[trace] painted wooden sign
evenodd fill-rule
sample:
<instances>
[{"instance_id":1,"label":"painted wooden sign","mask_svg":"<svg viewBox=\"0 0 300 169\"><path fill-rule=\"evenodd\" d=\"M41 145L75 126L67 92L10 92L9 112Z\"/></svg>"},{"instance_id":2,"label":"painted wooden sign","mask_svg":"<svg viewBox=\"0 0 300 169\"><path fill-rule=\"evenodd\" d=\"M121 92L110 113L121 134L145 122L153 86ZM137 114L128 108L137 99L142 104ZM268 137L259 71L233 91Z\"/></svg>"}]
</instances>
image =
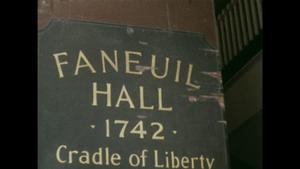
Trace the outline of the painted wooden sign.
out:
<instances>
[{"instance_id":1,"label":"painted wooden sign","mask_svg":"<svg viewBox=\"0 0 300 169\"><path fill-rule=\"evenodd\" d=\"M49 25L38 33L38 165L40 169L73 169L77 168L86 169L110 168L123 169L139 168L154 169L228 169L226 146L225 122L223 118L223 96L221 92L221 78L216 51L207 43L203 35L198 33L182 32L127 26L114 25L65 20L52 20Z\"/></svg>"}]
</instances>

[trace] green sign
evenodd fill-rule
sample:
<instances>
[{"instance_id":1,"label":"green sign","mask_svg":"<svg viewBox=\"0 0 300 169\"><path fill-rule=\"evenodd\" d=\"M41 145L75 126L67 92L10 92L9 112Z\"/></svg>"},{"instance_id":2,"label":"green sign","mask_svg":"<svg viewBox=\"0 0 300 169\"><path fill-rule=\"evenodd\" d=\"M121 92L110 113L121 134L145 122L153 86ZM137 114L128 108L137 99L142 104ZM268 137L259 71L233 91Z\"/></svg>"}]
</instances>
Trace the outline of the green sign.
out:
<instances>
[{"instance_id":1,"label":"green sign","mask_svg":"<svg viewBox=\"0 0 300 169\"><path fill-rule=\"evenodd\" d=\"M223 96L221 92L221 80L216 50L209 45L202 34L135 27L104 24L65 20L53 20L46 28L38 33L38 163L39 169L107 169L111 168L120 169L144 168L149 169L228 169L227 159L225 125L223 118Z\"/></svg>"}]
</instances>

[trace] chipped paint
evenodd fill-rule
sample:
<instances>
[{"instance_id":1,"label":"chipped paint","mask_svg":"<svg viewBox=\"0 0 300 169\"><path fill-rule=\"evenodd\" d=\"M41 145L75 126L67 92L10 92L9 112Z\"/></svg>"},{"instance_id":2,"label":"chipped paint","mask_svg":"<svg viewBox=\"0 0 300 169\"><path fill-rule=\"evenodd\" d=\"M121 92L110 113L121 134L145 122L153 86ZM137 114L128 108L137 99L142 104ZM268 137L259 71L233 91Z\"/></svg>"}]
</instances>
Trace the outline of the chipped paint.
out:
<instances>
[{"instance_id":1,"label":"chipped paint","mask_svg":"<svg viewBox=\"0 0 300 169\"><path fill-rule=\"evenodd\" d=\"M200 99L195 96L188 96L188 101L191 102L196 102Z\"/></svg>"},{"instance_id":2,"label":"chipped paint","mask_svg":"<svg viewBox=\"0 0 300 169\"><path fill-rule=\"evenodd\" d=\"M222 109L224 110L225 109L224 98L223 94L219 93L213 93L210 95L201 95L199 96L201 100L207 101L208 100L212 100L210 99L215 100L216 100L221 108Z\"/></svg>"},{"instance_id":3,"label":"chipped paint","mask_svg":"<svg viewBox=\"0 0 300 169\"><path fill-rule=\"evenodd\" d=\"M128 35L132 35L134 33L134 29L130 27L127 27L126 31Z\"/></svg>"},{"instance_id":4,"label":"chipped paint","mask_svg":"<svg viewBox=\"0 0 300 169\"><path fill-rule=\"evenodd\" d=\"M219 105L224 112L225 109L224 96L222 95L221 97L220 95L218 101Z\"/></svg>"},{"instance_id":5,"label":"chipped paint","mask_svg":"<svg viewBox=\"0 0 300 169\"><path fill-rule=\"evenodd\" d=\"M209 49L199 49L206 52L208 52L219 53L219 50Z\"/></svg>"},{"instance_id":6,"label":"chipped paint","mask_svg":"<svg viewBox=\"0 0 300 169\"><path fill-rule=\"evenodd\" d=\"M139 40L139 44L147 46L145 45L148 45L148 42L140 41Z\"/></svg>"},{"instance_id":7,"label":"chipped paint","mask_svg":"<svg viewBox=\"0 0 300 169\"><path fill-rule=\"evenodd\" d=\"M222 77L221 72L217 71L219 72L210 72L202 71L201 73L209 76L213 78L220 79L218 80L222 79Z\"/></svg>"},{"instance_id":8,"label":"chipped paint","mask_svg":"<svg viewBox=\"0 0 300 169\"><path fill-rule=\"evenodd\" d=\"M143 72L151 70L153 68L150 66L136 65L135 68L135 70Z\"/></svg>"},{"instance_id":9,"label":"chipped paint","mask_svg":"<svg viewBox=\"0 0 300 169\"><path fill-rule=\"evenodd\" d=\"M195 91L201 89L199 88L187 88L187 91L191 92L189 91Z\"/></svg>"},{"instance_id":10,"label":"chipped paint","mask_svg":"<svg viewBox=\"0 0 300 169\"><path fill-rule=\"evenodd\" d=\"M148 117L144 115L137 115L137 118L142 119L146 119Z\"/></svg>"},{"instance_id":11,"label":"chipped paint","mask_svg":"<svg viewBox=\"0 0 300 169\"><path fill-rule=\"evenodd\" d=\"M227 121L223 120L220 120L217 122L225 125L227 125Z\"/></svg>"},{"instance_id":12,"label":"chipped paint","mask_svg":"<svg viewBox=\"0 0 300 169\"><path fill-rule=\"evenodd\" d=\"M209 95L201 95L197 96L193 95L182 95L181 97L187 98L188 101L192 103L197 102L204 102L210 100L215 100L219 105L222 110L225 110L224 97L222 93L212 93Z\"/></svg>"}]
</instances>

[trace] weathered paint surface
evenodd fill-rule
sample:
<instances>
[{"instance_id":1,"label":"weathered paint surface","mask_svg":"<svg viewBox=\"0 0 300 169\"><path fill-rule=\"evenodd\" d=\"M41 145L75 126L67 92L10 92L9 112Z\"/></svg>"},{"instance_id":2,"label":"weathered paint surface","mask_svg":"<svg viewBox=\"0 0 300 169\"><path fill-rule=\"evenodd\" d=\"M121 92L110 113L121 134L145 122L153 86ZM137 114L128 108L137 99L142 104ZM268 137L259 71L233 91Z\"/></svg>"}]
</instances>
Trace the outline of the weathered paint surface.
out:
<instances>
[{"instance_id":1,"label":"weathered paint surface","mask_svg":"<svg viewBox=\"0 0 300 169\"><path fill-rule=\"evenodd\" d=\"M55 157L57 145L65 144L75 149L83 148L88 151L92 151L96 148L107 146L124 156L144 150L174 151L178 154L194 156L201 156L202 154L215 160L213 169L228 169L227 159L226 138L225 128L226 122L223 118L224 105L217 53L207 42L204 36L198 33L172 31L131 26L102 24L72 20L60 20L55 20L46 28L39 33L39 45L38 93L39 102L38 111L39 129L38 133L39 149L39 168L50 168L61 169L82 168L83 164L61 165ZM118 138L116 127L111 137L105 137L105 123L106 119L115 120L128 120L132 127L141 120L144 122L147 133L143 139L137 137L128 131L125 138ZM111 91L112 105L107 107L105 96L101 96L97 106L92 106L93 95L92 88L95 81L103 91L105 84L110 83L112 87ZM106 51L111 58L114 50L118 50L118 72L108 66L104 74L101 64L100 50ZM141 71L142 75L135 75L126 73L125 51L141 52L141 56L135 58L139 63L132 67L132 71ZM75 75L74 71L77 63L78 51L82 51L95 68L94 74L86 65L80 71L79 75ZM129 107L128 102L122 102L121 106L117 106L116 101L122 86L126 86L135 108ZM165 140L153 140L150 134L155 131L149 124L157 121L164 126L162 134ZM62 62L64 74L63 78L58 77L58 72L54 56L58 53L67 53ZM165 68L166 57L170 59L169 71L166 77L160 79L153 76L152 71L154 70L161 74ZM147 105L154 105L155 109L142 109L139 105L142 99L139 86L144 87L144 99ZM125 169L134 168L123 161L121 166L100 166L105 169L114 168ZM164 107L172 107L172 110L164 111L158 108L159 98L161 98ZM153 159L150 158L145 169L153 169ZM157 65L151 66L152 55L156 55ZM89 169L100 168L95 165L88 165ZM181 61L180 71L176 65L177 61ZM176 72L180 72L180 77L176 82ZM192 64L193 68L189 76L189 71ZM163 96L159 97L160 88ZM194 84L197 88L187 84Z\"/></svg>"}]
</instances>

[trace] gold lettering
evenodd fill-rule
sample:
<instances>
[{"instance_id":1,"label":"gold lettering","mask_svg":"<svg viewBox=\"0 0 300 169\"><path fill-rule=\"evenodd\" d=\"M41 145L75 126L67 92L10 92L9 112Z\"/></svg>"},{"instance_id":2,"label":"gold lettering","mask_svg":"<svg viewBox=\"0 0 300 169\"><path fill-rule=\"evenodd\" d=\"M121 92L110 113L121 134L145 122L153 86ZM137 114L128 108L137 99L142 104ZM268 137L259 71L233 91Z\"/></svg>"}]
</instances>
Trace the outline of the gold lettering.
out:
<instances>
[{"instance_id":1,"label":"gold lettering","mask_svg":"<svg viewBox=\"0 0 300 169\"><path fill-rule=\"evenodd\" d=\"M81 68L88 67L92 73L96 73L95 69L93 67L88 60L82 51L80 50L77 62L76 69L74 75L78 75L79 69ZM85 64L81 65L81 60L84 60Z\"/></svg>"},{"instance_id":2,"label":"gold lettering","mask_svg":"<svg viewBox=\"0 0 300 169\"><path fill-rule=\"evenodd\" d=\"M106 165L109 165L109 148L107 146L105 149L105 157Z\"/></svg>"},{"instance_id":3,"label":"gold lettering","mask_svg":"<svg viewBox=\"0 0 300 169\"><path fill-rule=\"evenodd\" d=\"M171 153L171 158L172 162L171 160L172 168L179 168L180 166L180 162L178 157L176 156L175 155L173 151Z\"/></svg>"},{"instance_id":4,"label":"gold lettering","mask_svg":"<svg viewBox=\"0 0 300 169\"><path fill-rule=\"evenodd\" d=\"M119 107L121 101L125 101L129 103L130 107L131 108L135 108L135 107L131 99L125 86L126 85L123 85L121 91L117 102L116 107Z\"/></svg>"},{"instance_id":5,"label":"gold lettering","mask_svg":"<svg viewBox=\"0 0 300 169\"><path fill-rule=\"evenodd\" d=\"M210 169L212 169L213 164L215 159L213 158L211 161L211 163L208 158L206 158L207 164L209 168Z\"/></svg>"},{"instance_id":6,"label":"gold lettering","mask_svg":"<svg viewBox=\"0 0 300 169\"><path fill-rule=\"evenodd\" d=\"M59 163L66 163L67 161L66 160L62 160L60 156L61 151L62 147L63 149L67 149L67 146L66 145L63 145L59 146L56 152L56 158Z\"/></svg>"},{"instance_id":7,"label":"gold lettering","mask_svg":"<svg viewBox=\"0 0 300 169\"><path fill-rule=\"evenodd\" d=\"M112 165L117 166L121 165L120 164L121 156L119 154L115 153L113 155L112 153L111 160Z\"/></svg>"},{"instance_id":8,"label":"gold lettering","mask_svg":"<svg viewBox=\"0 0 300 169\"><path fill-rule=\"evenodd\" d=\"M201 169L204 169L204 161L203 163L204 158L202 154L199 158L201 162Z\"/></svg>"},{"instance_id":9,"label":"gold lettering","mask_svg":"<svg viewBox=\"0 0 300 169\"><path fill-rule=\"evenodd\" d=\"M180 78L179 80L180 76L180 72L181 62L180 60L177 60L176 74L175 78L175 82L179 82Z\"/></svg>"},{"instance_id":10,"label":"gold lettering","mask_svg":"<svg viewBox=\"0 0 300 169\"><path fill-rule=\"evenodd\" d=\"M198 160L198 157L192 157L191 160L191 168L195 168L195 160Z\"/></svg>"},{"instance_id":11,"label":"gold lettering","mask_svg":"<svg viewBox=\"0 0 300 169\"><path fill-rule=\"evenodd\" d=\"M86 151L82 151L80 157L79 158L79 162L82 164L89 164L90 162L89 157L89 153Z\"/></svg>"},{"instance_id":12,"label":"gold lettering","mask_svg":"<svg viewBox=\"0 0 300 169\"><path fill-rule=\"evenodd\" d=\"M142 86L139 87L140 93L140 109L144 109L153 110L154 109L154 105L149 106L145 106L145 102L144 99L145 101L144 96L144 87Z\"/></svg>"},{"instance_id":13,"label":"gold lettering","mask_svg":"<svg viewBox=\"0 0 300 169\"><path fill-rule=\"evenodd\" d=\"M159 102L158 110L167 111L171 111L174 109L171 107L163 107L163 103L162 99L163 101L162 90L161 88L158 88L158 104Z\"/></svg>"},{"instance_id":14,"label":"gold lettering","mask_svg":"<svg viewBox=\"0 0 300 169\"><path fill-rule=\"evenodd\" d=\"M130 74L141 75L142 75L143 72L141 71L136 71L130 70L131 63L132 64L139 64L139 60L134 60L129 57L133 56L131 55L142 56L141 52L127 51L125 51L125 59L126 73Z\"/></svg>"},{"instance_id":15,"label":"gold lettering","mask_svg":"<svg viewBox=\"0 0 300 169\"><path fill-rule=\"evenodd\" d=\"M162 79L166 77L168 73L169 62L169 58L167 57L166 57L164 73L161 75L157 75L156 71L155 73L156 67L156 56L154 55L152 55L151 70L152 75L157 78L160 79Z\"/></svg>"},{"instance_id":16,"label":"gold lettering","mask_svg":"<svg viewBox=\"0 0 300 169\"><path fill-rule=\"evenodd\" d=\"M162 168L165 166L163 164L159 164L158 151L156 150L154 150L154 159L155 167L158 168Z\"/></svg>"},{"instance_id":17,"label":"gold lettering","mask_svg":"<svg viewBox=\"0 0 300 169\"><path fill-rule=\"evenodd\" d=\"M181 160L181 164L183 168L188 168L189 166L188 167L189 162L189 158L185 156L183 156Z\"/></svg>"},{"instance_id":18,"label":"gold lettering","mask_svg":"<svg viewBox=\"0 0 300 169\"><path fill-rule=\"evenodd\" d=\"M169 168L169 159L168 152L165 152L165 168Z\"/></svg>"},{"instance_id":19,"label":"gold lettering","mask_svg":"<svg viewBox=\"0 0 300 169\"><path fill-rule=\"evenodd\" d=\"M59 56L67 56L67 52L61 52L63 53L59 53L53 54L53 55L55 59L56 64L58 71L59 74L59 78L63 78L64 76L61 65L65 65L69 63L66 61L61 62L59 59Z\"/></svg>"},{"instance_id":20,"label":"gold lettering","mask_svg":"<svg viewBox=\"0 0 300 169\"><path fill-rule=\"evenodd\" d=\"M92 104L93 106L97 106L98 104L97 97L98 93L99 95L101 94L106 95L107 99L106 107L107 105L107 107L111 107L111 85L110 83L106 83L106 89L105 91L101 91L97 89L97 83L95 82L93 82L93 99Z\"/></svg>"},{"instance_id":21,"label":"gold lettering","mask_svg":"<svg viewBox=\"0 0 300 169\"><path fill-rule=\"evenodd\" d=\"M195 87L193 88L199 89L200 87L200 85L196 85L191 83L192 76L192 72L193 66L192 64L189 64L189 68L188 73L186 84L187 85L191 87Z\"/></svg>"},{"instance_id":22,"label":"gold lettering","mask_svg":"<svg viewBox=\"0 0 300 169\"><path fill-rule=\"evenodd\" d=\"M73 154L78 154L78 151L69 151L69 163L71 164L73 161Z\"/></svg>"},{"instance_id":23,"label":"gold lettering","mask_svg":"<svg viewBox=\"0 0 300 169\"><path fill-rule=\"evenodd\" d=\"M98 152L94 153L92 157L92 161L94 164L101 165L103 164L102 159L102 148L100 148L99 147ZM98 161L96 161L96 157L98 157Z\"/></svg>"},{"instance_id":24,"label":"gold lettering","mask_svg":"<svg viewBox=\"0 0 300 169\"><path fill-rule=\"evenodd\" d=\"M106 73L106 69L105 62L106 61L110 64L115 71L118 72L118 61L117 50L114 50L114 64L113 62L105 52L106 51L101 50L102 66L103 73Z\"/></svg>"}]
</instances>

